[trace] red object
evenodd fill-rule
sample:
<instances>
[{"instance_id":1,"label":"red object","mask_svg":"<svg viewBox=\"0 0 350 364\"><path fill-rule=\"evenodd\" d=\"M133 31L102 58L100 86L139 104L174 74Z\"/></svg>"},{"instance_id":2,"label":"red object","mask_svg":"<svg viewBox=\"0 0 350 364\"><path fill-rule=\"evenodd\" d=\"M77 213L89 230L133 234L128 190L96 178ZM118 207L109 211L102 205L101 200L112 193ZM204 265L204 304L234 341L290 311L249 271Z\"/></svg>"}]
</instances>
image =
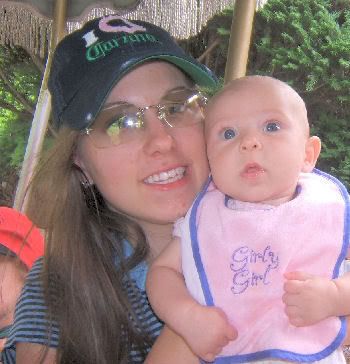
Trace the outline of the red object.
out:
<instances>
[{"instance_id":1,"label":"red object","mask_svg":"<svg viewBox=\"0 0 350 364\"><path fill-rule=\"evenodd\" d=\"M12 208L4 207L0 207L0 244L7 248L12 252L17 255L22 262L30 269L37 258L43 255L44 251L44 237L40 231L32 222L29 218Z\"/></svg>"}]
</instances>

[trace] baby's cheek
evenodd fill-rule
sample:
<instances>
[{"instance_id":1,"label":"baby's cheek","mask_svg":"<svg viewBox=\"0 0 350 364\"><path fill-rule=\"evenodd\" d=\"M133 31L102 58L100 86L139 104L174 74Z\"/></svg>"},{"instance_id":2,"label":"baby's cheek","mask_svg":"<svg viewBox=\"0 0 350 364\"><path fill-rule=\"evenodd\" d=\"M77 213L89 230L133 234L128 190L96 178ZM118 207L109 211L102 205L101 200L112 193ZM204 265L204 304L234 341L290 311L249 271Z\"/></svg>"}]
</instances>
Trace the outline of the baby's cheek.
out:
<instances>
[{"instance_id":1,"label":"baby's cheek","mask_svg":"<svg viewBox=\"0 0 350 364\"><path fill-rule=\"evenodd\" d=\"M0 328L12 323L13 319L14 312L17 300L20 294L25 281L25 273L15 262L11 263L0 265L0 270L3 270L3 278L0 283Z\"/></svg>"}]
</instances>

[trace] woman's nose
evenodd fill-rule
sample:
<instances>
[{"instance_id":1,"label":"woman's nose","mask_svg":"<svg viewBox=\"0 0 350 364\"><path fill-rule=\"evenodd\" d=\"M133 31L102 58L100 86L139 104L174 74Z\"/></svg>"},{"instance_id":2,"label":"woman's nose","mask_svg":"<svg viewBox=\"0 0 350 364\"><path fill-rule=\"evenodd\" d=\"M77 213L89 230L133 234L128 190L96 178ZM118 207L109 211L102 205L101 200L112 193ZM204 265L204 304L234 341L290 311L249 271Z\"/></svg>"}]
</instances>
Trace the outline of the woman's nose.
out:
<instances>
[{"instance_id":1,"label":"woman's nose","mask_svg":"<svg viewBox=\"0 0 350 364\"><path fill-rule=\"evenodd\" d=\"M147 154L162 153L168 152L174 145L174 139L171 132L171 127L167 126L159 117L156 109L150 109L145 111L144 116L143 114L145 124L144 137L145 135L144 144L144 149Z\"/></svg>"},{"instance_id":2,"label":"woman's nose","mask_svg":"<svg viewBox=\"0 0 350 364\"><path fill-rule=\"evenodd\" d=\"M255 136L254 136L251 135L243 137L243 138L240 144L240 150L244 152L247 151L261 150L262 145L258 138Z\"/></svg>"}]
</instances>

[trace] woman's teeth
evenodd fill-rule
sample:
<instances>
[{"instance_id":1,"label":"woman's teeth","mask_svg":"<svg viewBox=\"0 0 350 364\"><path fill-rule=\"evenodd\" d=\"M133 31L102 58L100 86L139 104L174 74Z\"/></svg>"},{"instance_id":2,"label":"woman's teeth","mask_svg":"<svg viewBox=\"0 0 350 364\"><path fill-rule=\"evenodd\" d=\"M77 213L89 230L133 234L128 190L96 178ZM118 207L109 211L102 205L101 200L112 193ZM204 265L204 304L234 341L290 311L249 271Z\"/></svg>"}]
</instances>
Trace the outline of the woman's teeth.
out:
<instances>
[{"instance_id":1,"label":"woman's teeth","mask_svg":"<svg viewBox=\"0 0 350 364\"><path fill-rule=\"evenodd\" d=\"M174 169L173 169L150 176L144 180L145 183L152 184L165 184L174 182L182 178L185 172L185 167L179 167Z\"/></svg>"}]
</instances>

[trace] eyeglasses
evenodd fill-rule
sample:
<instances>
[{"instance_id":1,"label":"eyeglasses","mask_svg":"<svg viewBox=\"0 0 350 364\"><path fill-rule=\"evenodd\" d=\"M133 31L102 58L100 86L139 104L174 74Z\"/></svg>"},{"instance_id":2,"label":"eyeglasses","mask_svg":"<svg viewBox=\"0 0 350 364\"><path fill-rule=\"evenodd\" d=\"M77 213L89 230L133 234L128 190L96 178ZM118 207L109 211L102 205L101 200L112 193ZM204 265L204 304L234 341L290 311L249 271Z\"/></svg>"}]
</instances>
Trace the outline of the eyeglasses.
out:
<instances>
[{"instance_id":1,"label":"eyeglasses","mask_svg":"<svg viewBox=\"0 0 350 364\"><path fill-rule=\"evenodd\" d=\"M118 103L107 107L103 109L94 123L93 128L86 128L84 131L92 140L95 146L99 148L106 148L136 140L142 136L147 127L145 120L145 111L155 108L159 119L165 127L174 128L178 128L187 127L203 121L203 111L207 101L206 97L197 90L181 89L169 93L163 100L163 102L156 105L152 105L140 108L128 103Z\"/></svg>"}]
</instances>

